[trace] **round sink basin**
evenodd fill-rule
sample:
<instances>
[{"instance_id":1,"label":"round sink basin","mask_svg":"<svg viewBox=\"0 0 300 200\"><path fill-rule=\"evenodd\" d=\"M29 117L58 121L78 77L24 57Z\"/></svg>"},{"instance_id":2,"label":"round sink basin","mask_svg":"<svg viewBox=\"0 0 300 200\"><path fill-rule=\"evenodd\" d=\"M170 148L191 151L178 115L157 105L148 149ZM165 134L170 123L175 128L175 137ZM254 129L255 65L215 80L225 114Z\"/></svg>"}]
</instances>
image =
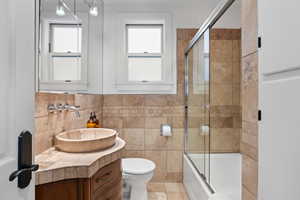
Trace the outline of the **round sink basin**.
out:
<instances>
[{"instance_id":1,"label":"round sink basin","mask_svg":"<svg viewBox=\"0 0 300 200\"><path fill-rule=\"evenodd\" d=\"M61 151L73 153L90 152L102 150L112 147L115 143L115 140L117 136L117 131L113 130L114 129L96 128L91 128L87 129L78 129L64 132L59 134L55 136L55 147L59 150Z\"/></svg>"}]
</instances>

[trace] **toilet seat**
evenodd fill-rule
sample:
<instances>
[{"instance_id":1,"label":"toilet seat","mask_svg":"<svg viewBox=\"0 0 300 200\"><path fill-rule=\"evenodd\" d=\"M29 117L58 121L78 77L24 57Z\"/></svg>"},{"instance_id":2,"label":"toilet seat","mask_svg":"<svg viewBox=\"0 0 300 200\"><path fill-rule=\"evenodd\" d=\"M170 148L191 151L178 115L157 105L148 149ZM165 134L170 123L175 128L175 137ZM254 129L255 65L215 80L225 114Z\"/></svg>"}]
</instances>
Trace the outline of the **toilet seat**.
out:
<instances>
[{"instance_id":1,"label":"toilet seat","mask_svg":"<svg viewBox=\"0 0 300 200\"><path fill-rule=\"evenodd\" d=\"M153 172L156 166L155 167L155 163L149 160L140 158L125 158L127 159L122 159L122 163L123 173L128 174L137 175L141 175L151 173Z\"/></svg>"}]
</instances>

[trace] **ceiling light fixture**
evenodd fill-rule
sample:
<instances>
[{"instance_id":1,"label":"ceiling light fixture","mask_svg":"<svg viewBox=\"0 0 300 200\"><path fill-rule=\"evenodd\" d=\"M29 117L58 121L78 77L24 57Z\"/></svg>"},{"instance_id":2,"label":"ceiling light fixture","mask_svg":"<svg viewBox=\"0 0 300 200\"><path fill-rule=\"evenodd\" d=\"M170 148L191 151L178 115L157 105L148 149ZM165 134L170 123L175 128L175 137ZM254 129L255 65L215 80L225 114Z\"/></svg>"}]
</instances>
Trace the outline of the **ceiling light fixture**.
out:
<instances>
[{"instance_id":1,"label":"ceiling light fixture","mask_svg":"<svg viewBox=\"0 0 300 200\"><path fill-rule=\"evenodd\" d=\"M98 16L98 8L95 2L95 0L90 7L89 11L90 15L94 16Z\"/></svg>"},{"instance_id":2,"label":"ceiling light fixture","mask_svg":"<svg viewBox=\"0 0 300 200\"><path fill-rule=\"evenodd\" d=\"M64 6L61 0L59 0L58 3L57 7L56 8L56 14L59 16L65 16L65 11Z\"/></svg>"}]
</instances>

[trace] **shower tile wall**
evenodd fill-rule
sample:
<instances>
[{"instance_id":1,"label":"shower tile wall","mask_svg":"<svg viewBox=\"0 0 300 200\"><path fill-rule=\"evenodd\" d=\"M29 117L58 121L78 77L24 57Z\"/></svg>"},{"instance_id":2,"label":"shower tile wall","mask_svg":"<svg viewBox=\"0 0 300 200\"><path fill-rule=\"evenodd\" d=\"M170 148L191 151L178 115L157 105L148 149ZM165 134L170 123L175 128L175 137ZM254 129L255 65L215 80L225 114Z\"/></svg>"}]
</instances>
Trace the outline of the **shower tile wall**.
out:
<instances>
[{"instance_id":1,"label":"shower tile wall","mask_svg":"<svg viewBox=\"0 0 300 200\"><path fill-rule=\"evenodd\" d=\"M102 95L83 95L79 94L73 95L62 94L40 93L36 93L35 102L36 100L35 115L35 126L36 130L35 139L35 154L38 154L44 151L53 146L53 138L55 135L64 131L78 128L82 128L86 126L86 123L89 117L90 112L96 112L99 119L101 121L102 99ZM48 112L47 107L50 104L59 104L63 104L68 103L68 104L80 106L80 118L76 117L74 112L67 112L67 111L51 113Z\"/></svg>"},{"instance_id":2,"label":"shower tile wall","mask_svg":"<svg viewBox=\"0 0 300 200\"><path fill-rule=\"evenodd\" d=\"M258 176L258 115L257 117L258 109L258 66L257 43L258 32L257 29L257 0L243 0L242 3L242 96L242 109L243 107L242 126L241 151L243 156L242 169L242 187L243 185L242 196L243 200L257 200Z\"/></svg>"},{"instance_id":3,"label":"shower tile wall","mask_svg":"<svg viewBox=\"0 0 300 200\"><path fill-rule=\"evenodd\" d=\"M210 112L211 142L211 153L236 153L240 152L240 140L242 123L241 118L240 86L241 82L241 29L212 29L210 33L210 53L211 51L210 62L211 79L210 86L210 100L211 108Z\"/></svg>"}]
</instances>

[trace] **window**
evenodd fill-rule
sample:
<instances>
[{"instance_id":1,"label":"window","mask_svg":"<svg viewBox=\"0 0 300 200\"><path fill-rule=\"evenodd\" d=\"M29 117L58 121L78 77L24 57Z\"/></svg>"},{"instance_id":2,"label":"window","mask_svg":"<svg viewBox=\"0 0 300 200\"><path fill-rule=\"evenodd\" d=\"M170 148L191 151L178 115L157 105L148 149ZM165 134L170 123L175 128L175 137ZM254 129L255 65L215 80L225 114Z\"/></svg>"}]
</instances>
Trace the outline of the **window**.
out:
<instances>
[{"instance_id":1,"label":"window","mask_svg":"<svg viewBox=\"0 0 300 200\"><path fill-rule=\"evenodd\" d=\"M128 65L128 81L140 81L144 82L155 81L162 81L162 65L163 43L163 25L127 25L127 43Z\"/></svg>"},{"instance_id":2,"label":"window","mask_svg":"<svg viewBox=\"0 0 300 200\"><path fill-rule=\"evenodd\" d=\"M117 67L117 74L115 88L121 93L148 94L172 94L176 93L176 69L173 61L176 51L173 47L175 32L172 25L172 16L167 13L120 13L118 23L116 23L116 50L117 56L115 60Z\"/></svg>"},{"instance_id":3,"label":"window","mask_svg":"<svg viewBox=\"0 0 300 200\"><path fill-rule=\"evenodd\" d=\"M81 67L82 59L82 29L81 24L50 24L50 40L49 47L51 71L52 71L51 76L51 80L62 81L78 81L82 79Z\"/></svg>"}]
</instances>

